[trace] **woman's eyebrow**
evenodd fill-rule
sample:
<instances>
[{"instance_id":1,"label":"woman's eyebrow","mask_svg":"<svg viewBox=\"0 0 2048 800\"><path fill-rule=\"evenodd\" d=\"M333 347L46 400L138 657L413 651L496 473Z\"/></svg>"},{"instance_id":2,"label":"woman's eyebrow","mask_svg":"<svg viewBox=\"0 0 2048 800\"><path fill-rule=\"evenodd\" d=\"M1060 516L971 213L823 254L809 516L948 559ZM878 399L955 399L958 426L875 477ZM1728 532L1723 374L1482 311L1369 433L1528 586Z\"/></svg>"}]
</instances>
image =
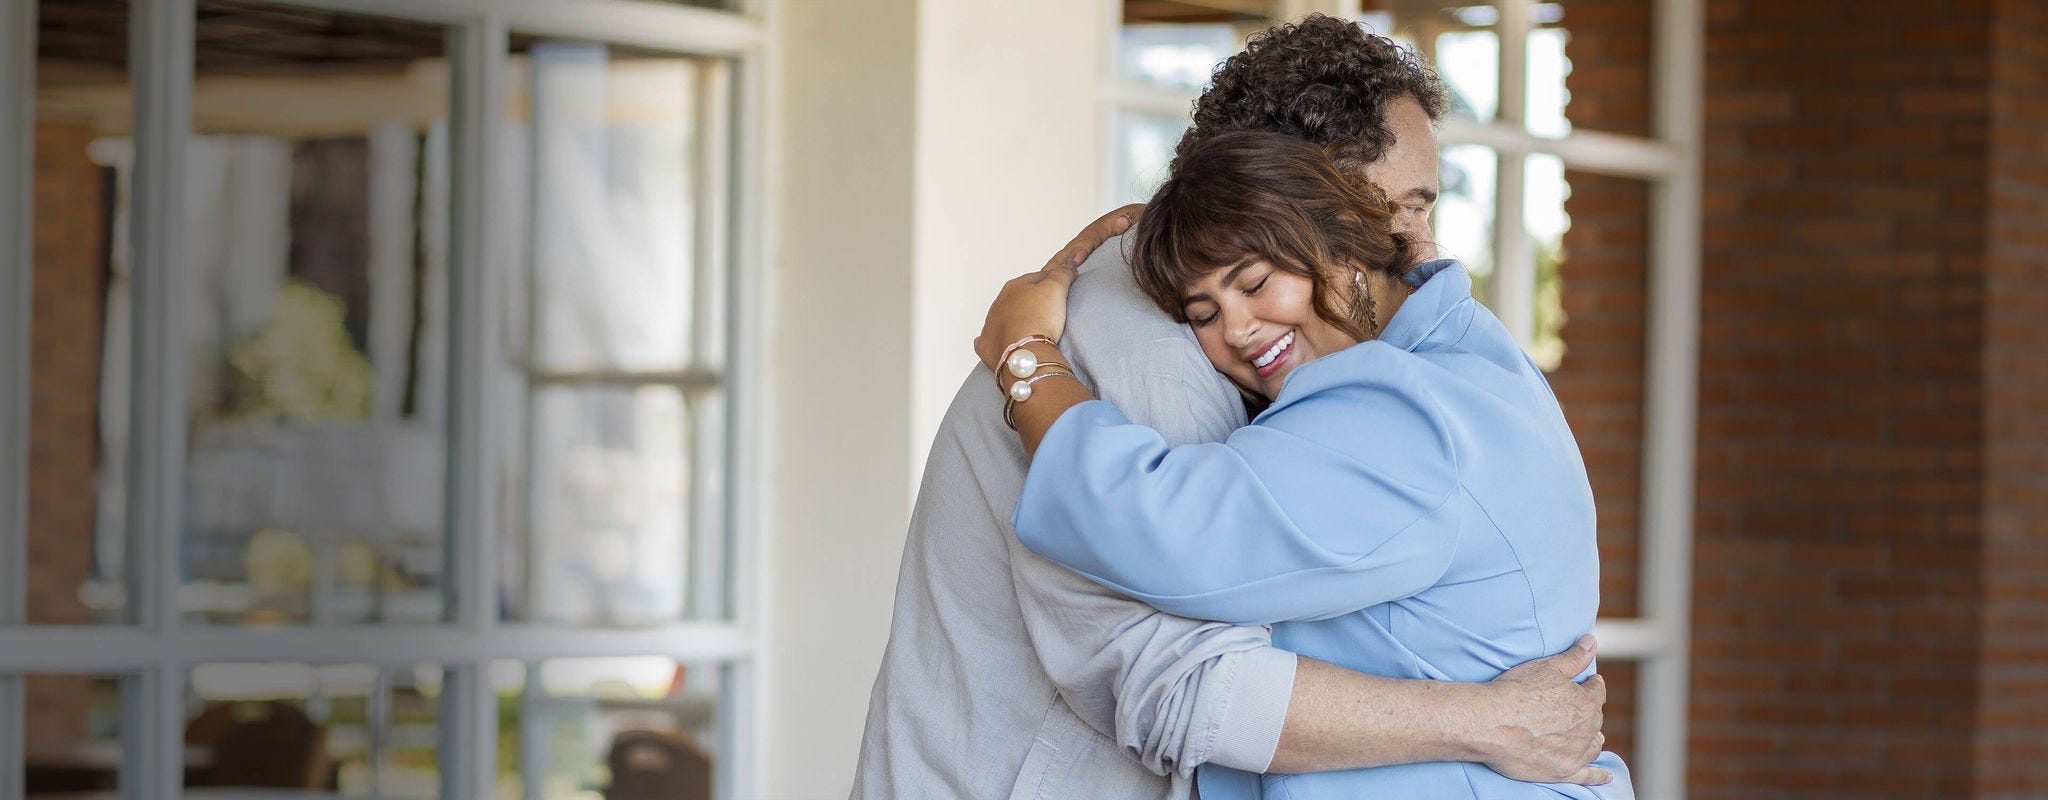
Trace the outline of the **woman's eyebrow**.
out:
<instances>
[{"instance_id":1,"label":"woman's eyebrow","mask_svg":"<svg viewBox=\"0 0 2048 800\"><path fill-rule=\"evenodd\" d=\"M1239 276L1254 263L1252 259L1244 259L1234 266L1225 274L1221 286L1227 289L1232 287Z\"/></svg>"}]
</instances>

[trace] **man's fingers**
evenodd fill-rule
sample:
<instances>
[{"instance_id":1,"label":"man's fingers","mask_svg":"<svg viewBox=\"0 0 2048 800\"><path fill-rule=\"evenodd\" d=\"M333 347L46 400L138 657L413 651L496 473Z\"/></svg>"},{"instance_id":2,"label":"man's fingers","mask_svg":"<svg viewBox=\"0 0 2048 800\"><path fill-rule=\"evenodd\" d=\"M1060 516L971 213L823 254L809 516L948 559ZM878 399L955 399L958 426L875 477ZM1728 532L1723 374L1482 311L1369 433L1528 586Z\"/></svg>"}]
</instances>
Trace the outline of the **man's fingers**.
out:
<instances>
[{"instance_id":1,"label":"man's fingers","mask_svg":"<svg viewBox=\"0 0 2048 800\"><path fill-rule=\"evenodd\" d=\"M1141 216L1145 208L1144 204L1132 204L1114 210L1100 217L1085 227L1045 263L1044 268L1049 269L1059 266L1077 267L1111 238L1120 235L1131 228Z\"/></svg>"},{"instance_id":2,"label":"man's fingers","mask_svg":"<svg viewBox=\"0 0 2048 800\"><path fill-rule=\"evenodd\" d=\"M1593 664L1596 645L1591 635L1581 637L1573 646L1558 654L1543 660L1568 679L1573 678Z\"/></svg>"},{"instance_id":3,"label":"man's fingers","mask_svg":"<svg viewBox=\"0 0 2048 800\"><path fill-rule=\"evenodd\" d=\"M1596 673L1581 684L1591 692L1596 703L1603 706L1607 700L1608 691L1603 676Z\"/></svg>"},{"instance_id":4,"label":"man's fingers","mask_svg":"<svg viewBox=\"0 0 2048 800\"><path fill-rule=\"evenodd\" d=\"M1110 236L1120 235L1130 229L1142 215L1145 208L1144 204L1131 204L1114 211L1109 221Z\"/></svg>"},{"instance_id":5,"label":"man's fingers","mask_svg":"<svg viewBox=\"0 0 2048 800\"><path fill-rule=\"evenodd\" d=\"M1588 765L1581 768L1563 782L1591 786L1604 785L1612 781L1612 775L1607 769Z\"/></svg>"}]
</instances>

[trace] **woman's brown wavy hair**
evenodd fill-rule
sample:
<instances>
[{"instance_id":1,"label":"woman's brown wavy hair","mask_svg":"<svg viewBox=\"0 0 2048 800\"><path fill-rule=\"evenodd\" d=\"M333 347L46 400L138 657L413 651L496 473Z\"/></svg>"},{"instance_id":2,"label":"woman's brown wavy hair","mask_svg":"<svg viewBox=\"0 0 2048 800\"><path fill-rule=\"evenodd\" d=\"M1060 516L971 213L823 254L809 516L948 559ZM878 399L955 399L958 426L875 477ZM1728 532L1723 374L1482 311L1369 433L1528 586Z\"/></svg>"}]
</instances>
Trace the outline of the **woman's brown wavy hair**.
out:
<instances>
[{"instance_id":1,"label":"woman's brown wavy hair","mask_svg":"<svg viewBox=\"0 0 2048 800\"><path fill-rule=\"evenodd\" d=\"M1340 169L1323 148L1289 135L1260 131L1229 131L1205 138L1177 155L1168 180L1155 193L1136 228L1131 263L1137 284L1161 309L1180 322L1188 321L1181 305L1184 289L1211 271L1262 258L1279 269L1311 280L1316 315L1359 342L1372 337L1362 297L1353 296L1353 268L1400 279L1410 260L1409 243L1392 229L1391 210L1382 192L1354 171Z\"/></svg>"}]
</instances>

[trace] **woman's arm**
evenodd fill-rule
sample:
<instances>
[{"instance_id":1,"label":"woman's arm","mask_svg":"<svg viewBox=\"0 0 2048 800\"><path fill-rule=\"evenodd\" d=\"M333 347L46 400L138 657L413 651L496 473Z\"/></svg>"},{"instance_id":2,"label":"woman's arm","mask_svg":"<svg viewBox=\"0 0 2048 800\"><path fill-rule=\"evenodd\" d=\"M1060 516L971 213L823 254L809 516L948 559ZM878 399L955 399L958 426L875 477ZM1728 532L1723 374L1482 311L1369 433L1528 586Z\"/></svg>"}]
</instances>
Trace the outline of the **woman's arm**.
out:
<instances>
[{"instance_id":1,"label":"woman's arm","mask_svg":"<svg viewBox=\"0 0 2048 800\"><path fill-rule=\"evenodd\" d=\"M1325 618L1413 595L1439 581L1456 549L1465 503L1440 420L1383 387L1349 384L1287 398L1283 405L1222 443L1170 448L1149 428L1131 424L1106 403L1090 402L1071 407L1040 441L1013 523L1028 549L1171 614L1246 624Z\"/></svg>"},{"instance_id":2,"label":"woman's arm","mask_svg":"<svg viewBox=\"0 0 2048 800\"><path fill-rule=\"evenodd\" d=\"M1081 384L1065 376L1038 380L1028 399L1014 403L1014 419L1033 464L1015 520L1019 537L1032 551L1172 614L1246 624L1329 617L1412 595L1440 579L1454 549L1463 505L1444 422L1416 397L1421 389L1397 352L1367 347L1328 357L1329 363L1307 365L1291 381L1291 397L1259 424L1239 430L1226 444L1170 448L1150 429L1131 424L1107 404L1095 403ZM1008 344L1034 332L1056 339L1063 327L1065 291L1073 270L1054 267L1010 281L993 307L976 351L993 370ZM1043 361L1058 360L1057 349L1040 343L1026 345ZM998 387L1016 379L998 370Z\"/></svg>"}]
</instances>

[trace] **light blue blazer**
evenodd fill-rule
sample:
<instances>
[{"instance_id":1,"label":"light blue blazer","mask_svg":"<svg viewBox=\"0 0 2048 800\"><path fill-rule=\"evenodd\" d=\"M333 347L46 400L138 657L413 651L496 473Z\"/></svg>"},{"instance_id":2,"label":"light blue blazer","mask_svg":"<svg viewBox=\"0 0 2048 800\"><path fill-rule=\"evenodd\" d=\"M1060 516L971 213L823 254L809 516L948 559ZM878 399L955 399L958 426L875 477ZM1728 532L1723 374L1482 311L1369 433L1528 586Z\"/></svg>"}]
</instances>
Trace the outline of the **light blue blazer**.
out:
<instances>
[{"instance_id":1,"label":"light blue blazer","mask_svg":"<svg viewBox=\"0 0 2048 800\"><path fill-rule=\"evenodd\" d=\"M1275 646L1363 672L1390 677L1481 682L1521 662L1562 651L1593 626L1599 596L1594 502L1579 450L1546 379L1492 314L1471 297L1469 276L1453 261L1424 265L1425 279L1376 339L1295 368L1274 404L1223 443L1169 446L1100 400L1065 411L1037 449L1013 522L1022 542L1034 552L1169 613L1241 624L1273 624ZM1616 782L1603 787L1517 783L1477 763L1444 762L1296 775L1259 776L1209 765L1199 772L1204 800L1243 798L1631 798L1627 768L1610 752L1595 762L1615 772Z\"/></svg>"}]
</instances>

